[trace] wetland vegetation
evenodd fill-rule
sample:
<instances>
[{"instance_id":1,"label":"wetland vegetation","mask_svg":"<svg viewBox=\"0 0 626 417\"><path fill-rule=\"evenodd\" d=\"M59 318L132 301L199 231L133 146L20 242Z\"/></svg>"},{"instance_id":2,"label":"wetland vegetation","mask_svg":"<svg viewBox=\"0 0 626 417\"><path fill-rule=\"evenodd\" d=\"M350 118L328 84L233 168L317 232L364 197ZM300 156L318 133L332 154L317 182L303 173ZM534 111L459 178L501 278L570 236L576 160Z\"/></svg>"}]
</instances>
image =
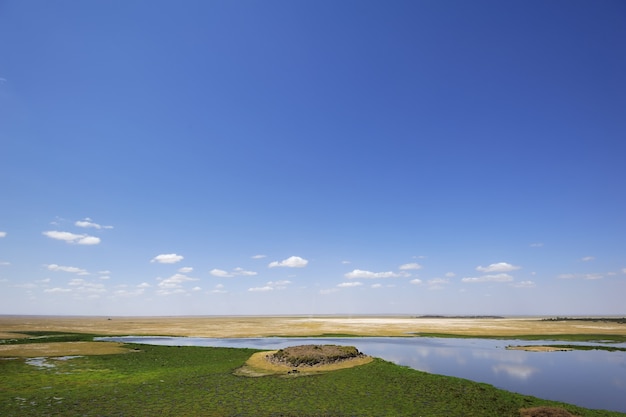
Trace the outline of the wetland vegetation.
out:
<instances>
[{"instance_id":1,"label":"wetland vegetation","mask_svg":"<svg viewBox=\"0 0 626 417\"><path fill-rule=\"evenodd\" d=\"M92 355L87 351L81 355L48 362L53 366L40 366L18 356L5 356L0 361L0 415L10 417L57 415L70 416L154 416L409 416L504 416L539 415L527 410L540 410L551 413L542 415L623 416L622 413L588 409L504 391L487 384L422 372L377 359L361 366L296 378L286 378L273 375L257 378L242 377L236 373L258 349L162 346L125 344L125 353ZM3 345L24 347L36 343L42 348L38 357L46 357L46 343L61 343L90 342L93 335L48 332L35 334L21 330L21 337L5 338ZM106 345L110 342L91 342Z\"/></svg>"}]
</instances>

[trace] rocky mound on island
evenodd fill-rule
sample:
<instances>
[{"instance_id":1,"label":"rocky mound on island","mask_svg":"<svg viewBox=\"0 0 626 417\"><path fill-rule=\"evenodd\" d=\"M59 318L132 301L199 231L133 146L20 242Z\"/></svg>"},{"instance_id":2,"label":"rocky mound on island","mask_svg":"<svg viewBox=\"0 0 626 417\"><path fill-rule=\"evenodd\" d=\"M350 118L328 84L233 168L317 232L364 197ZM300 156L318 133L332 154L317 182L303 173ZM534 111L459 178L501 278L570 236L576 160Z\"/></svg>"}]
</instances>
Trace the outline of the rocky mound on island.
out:
<instances>
[{"instance_id":1,"label":"rocky mound on island","mask_svg":"<svg viewBox=\"0 0 626 417\"><path fill-rule=\"evenodd\" d=\"M359 352L357 348L352 346L330 345L300 345L281 349L267 356L267 360L275 364L286 365L293 367L304 366L326 365L365 356L363 353Z\"/></svg>"}]
</instances>

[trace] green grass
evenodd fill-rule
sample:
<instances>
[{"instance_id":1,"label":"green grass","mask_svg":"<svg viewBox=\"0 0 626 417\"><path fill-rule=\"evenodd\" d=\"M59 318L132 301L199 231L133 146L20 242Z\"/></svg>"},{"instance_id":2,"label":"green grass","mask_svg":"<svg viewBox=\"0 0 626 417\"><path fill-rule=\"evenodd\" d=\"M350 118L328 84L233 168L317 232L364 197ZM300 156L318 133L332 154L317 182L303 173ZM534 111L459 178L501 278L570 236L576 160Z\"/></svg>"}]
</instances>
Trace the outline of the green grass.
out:
<instances>
[{"instance_id":1,"label":"green grass","mask_svg":"<svg viewBox=\"0 0 626 417\"><path fill-rule=\"evenodd\" d=\"M457 378L428 374L378 359L368 365L312 376L289 378L274 376L250 378L232 374L258 349L129 345L141 351L134 353L84 357L63 361L54 361L56 368L40 368L26 364L23 359L0 360L0 415L4 417L55 416L392 416L519 416L519 409L542 405L560 406L579 416L625 416L621 413L592 410L503 391L491 386Z\"/></svg>"},{"instance_id":2,"label":"green grass","mask_svg":"<svg viewBox=\"0 0 626 417\"><path fill-rule=\"evenodd\" d=\"M30 335L28 338L0 339L0 345L10 345L23 344L42 343L63 342L92 341L95 335L79 333L65 333L53 331L21 331L20 334Z\"/></svg>"}]
</instances>

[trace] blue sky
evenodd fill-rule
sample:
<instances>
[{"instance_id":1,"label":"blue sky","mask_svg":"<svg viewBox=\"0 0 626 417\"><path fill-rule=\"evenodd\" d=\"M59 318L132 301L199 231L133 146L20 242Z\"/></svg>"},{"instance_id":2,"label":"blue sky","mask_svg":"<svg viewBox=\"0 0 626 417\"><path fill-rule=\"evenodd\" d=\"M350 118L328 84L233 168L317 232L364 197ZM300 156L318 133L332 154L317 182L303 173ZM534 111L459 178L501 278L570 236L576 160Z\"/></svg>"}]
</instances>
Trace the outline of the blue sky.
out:
<instances>
[{"instance_id":1,"label":"blue sky","mask_svg":"<svg viewBox=\"0 0 626 417\"><path fill-rule=\"evenodd\" d=\"M0 7L0 314L157 315L259 314L625 314L626 268L626 6L623 1L190 1L148 1L4 1Z\"/></svg>"}]
</instances>

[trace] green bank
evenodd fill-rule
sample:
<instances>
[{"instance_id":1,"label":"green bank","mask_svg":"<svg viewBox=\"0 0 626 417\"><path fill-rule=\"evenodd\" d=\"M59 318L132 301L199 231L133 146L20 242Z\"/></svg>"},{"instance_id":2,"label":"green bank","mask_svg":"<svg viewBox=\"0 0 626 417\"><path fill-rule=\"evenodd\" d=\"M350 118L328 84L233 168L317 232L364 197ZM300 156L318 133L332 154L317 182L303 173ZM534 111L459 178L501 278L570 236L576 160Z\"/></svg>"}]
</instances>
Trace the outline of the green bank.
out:
<instances>
[{"instance_id":1,"label":"green bank","mask_svg":"<svg viewBox=\"0 0 626 417\"><path fill-rule=\"evenodd\" d=\"M200 347L172 347L129 344L130 353L41 360L35 364L28 358L0 358L0 416L282 416L519 416L522 409L540 406L560 407L577 416L625 416L621 413L587 409L500 390L488 385L457 378L428 374L378 359L366 365L312 376L271 376L252 378L233 374L257 349L243 349ZM73 340L80 337L63 336Z\"/></svg>"}]
</instances>

